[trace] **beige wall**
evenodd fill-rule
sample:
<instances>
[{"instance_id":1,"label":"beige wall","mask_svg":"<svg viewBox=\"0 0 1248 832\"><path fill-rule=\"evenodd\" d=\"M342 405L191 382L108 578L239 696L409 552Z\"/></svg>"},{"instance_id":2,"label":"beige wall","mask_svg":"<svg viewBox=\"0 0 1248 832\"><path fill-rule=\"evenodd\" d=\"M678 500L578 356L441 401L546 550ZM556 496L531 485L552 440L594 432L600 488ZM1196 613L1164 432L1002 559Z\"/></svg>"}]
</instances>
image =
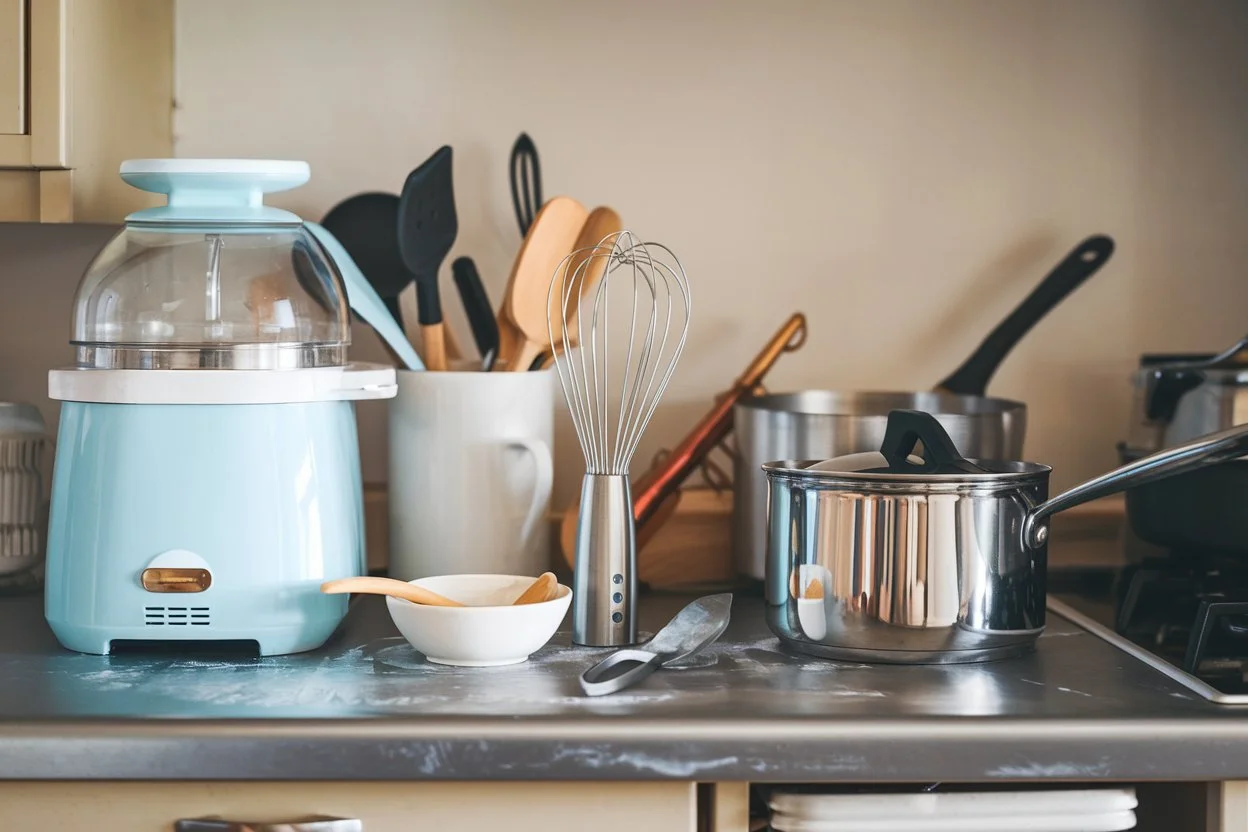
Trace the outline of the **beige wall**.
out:
<instances>
[{"instance_id":1,"label":"beige wall","mask_svg":"<svg viewBox=\"0 0 1248 832\"><path fill-rule=\"evenodd\" d=\"M775 368L772 387L909 388L931 385L951 369L1068 248L1090 232L1109 232L1120 244L1112 263L1019 347L990 388L995 394L1026 399L1033 408L1027 455L1054 465L1059 486L1110 467L1129 414L1128 374L1141 350L1214 350L1248 329L1248 5L1241 2L998 0L666 2L659 0L440 0L177 0L177 154L307 158L314 168L312 184L274 201L316 219L342 197L367 189L397 190L409 169L443 142L454 145L461 231L456 253L472 255L497 300L518 242L507 190L507 150L518 131L528 130L539 146L548 191L619 208L630 228L671 245L682 258L697 292L690 346L643 454L676 438L791 311L804 310L812 322L808 346ZM368 474L380 472L385 448L365 430ZM568 475L580 471L579 453L565 441L560 465ZM375 426L383 414L374 407L363 420Z\"/></svg>"}]
</instances>

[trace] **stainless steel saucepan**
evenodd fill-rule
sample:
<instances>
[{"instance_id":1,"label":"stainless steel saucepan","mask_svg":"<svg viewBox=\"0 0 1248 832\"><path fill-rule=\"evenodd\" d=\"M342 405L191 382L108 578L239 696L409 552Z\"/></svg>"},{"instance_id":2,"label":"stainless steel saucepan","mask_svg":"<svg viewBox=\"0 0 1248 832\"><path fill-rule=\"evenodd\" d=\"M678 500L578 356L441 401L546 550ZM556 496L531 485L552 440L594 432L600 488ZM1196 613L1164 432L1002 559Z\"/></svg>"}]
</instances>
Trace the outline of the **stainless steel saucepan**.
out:
<instances>
[{"instance_id":1,"label":"stainless steel saucepan","mask_svg":"<svg viewBox=\"0 0 1248 832\"><path fill-rule=\"evenodd\" d=\"M768 624L781 640L798 651L839 659L892 663L957 663L1002 658L1030 651L1045 625L1048 518L1053 514L1103 496L1243 455L1248 449L1248 425L1236 427L1145 457L1048 499L1049 466L1029 462L969 460L960 455L940 423L928 413L895 410L890 416L879 452L859 453L826 461L780 462L764 465L770 489L765 592ZM912 455L921 442L922 458Z\"/></svg>"},{"instance_id":2,"label":"stainless steel saucepan","mask_svg":"<svg viewBox=\"0 0 1248 832\"><path fill-rule=\"evenodd\" d=\"M737 451L734 466L734 558L739 573L761 580L765 573L764 549L767 481L760 466L778 459L820 459L879 448L889 411L896 409L917 409L935 414L962 453L977 459L1016 459L1022 457L1027 408L1021 402L984 396L988 382L1008 353L1037 322L1107 262L1115 246L1110 238L1099 234L1082 241L982 343L966 362L930 392L850 392L814 391L744 398L735 406L734 417Z\"/></svg>"}]
</instances>

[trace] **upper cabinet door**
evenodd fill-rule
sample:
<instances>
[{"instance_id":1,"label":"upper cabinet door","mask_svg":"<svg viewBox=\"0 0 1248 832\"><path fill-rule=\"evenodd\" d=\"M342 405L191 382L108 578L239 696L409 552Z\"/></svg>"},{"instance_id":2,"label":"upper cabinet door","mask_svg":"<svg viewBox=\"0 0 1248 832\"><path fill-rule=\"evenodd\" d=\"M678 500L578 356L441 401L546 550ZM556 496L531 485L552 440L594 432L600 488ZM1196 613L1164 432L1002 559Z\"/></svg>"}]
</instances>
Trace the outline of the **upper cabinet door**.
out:
<instances>
[{"instance_id":1,"label":"upper cabinet door","mask_svg":"<svg viewBox=\"0 0 1248 832\"><path fill-rule=\"evenodd\" d=\"M0 134L18 135L27 133L27 93L28 27L27 0L0 0Z\"/></svg>"},{"instance_id":2,"label":"upper cabinet door","mask_svg":"<svg viewBox=\"0 0 1248 832\"><path fill-rule=\"evenodd\" d=\"M65 91L66 29L64 25L66 0L0 0L0 168L66 168Z\"/></svg>"}]
</instances>

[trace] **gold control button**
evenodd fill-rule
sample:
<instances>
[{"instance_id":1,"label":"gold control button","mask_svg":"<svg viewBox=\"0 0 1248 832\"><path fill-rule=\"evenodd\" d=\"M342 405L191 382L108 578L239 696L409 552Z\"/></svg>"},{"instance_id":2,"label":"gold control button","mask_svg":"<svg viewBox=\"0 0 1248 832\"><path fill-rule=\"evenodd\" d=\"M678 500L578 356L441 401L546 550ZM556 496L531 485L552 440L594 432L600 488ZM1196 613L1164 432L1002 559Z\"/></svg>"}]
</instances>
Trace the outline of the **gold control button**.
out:
<instances>
[{"instance_id":1,"label":"gold control button","mask_svg":"<svg viewBox=\"0 0 1248 832\"><path fill-rule=\"evenodd\" d=\"M141 574L141 582L144 589L150 592L167 593L195 593L204 591L210 587L212 580L209 570L190 568L147 568Z\"/></svg>"}]
</instances>

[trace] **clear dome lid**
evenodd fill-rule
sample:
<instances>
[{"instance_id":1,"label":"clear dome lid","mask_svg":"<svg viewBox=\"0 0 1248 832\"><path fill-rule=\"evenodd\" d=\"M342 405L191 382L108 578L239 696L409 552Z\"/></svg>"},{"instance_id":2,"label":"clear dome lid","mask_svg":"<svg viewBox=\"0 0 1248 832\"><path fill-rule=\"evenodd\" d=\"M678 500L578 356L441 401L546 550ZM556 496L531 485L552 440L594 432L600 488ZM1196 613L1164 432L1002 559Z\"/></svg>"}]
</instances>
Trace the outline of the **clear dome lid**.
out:
<instances>
[{"instance_id":1,"label":"clear dome lid","mask_svg":"<svg viewBox=\"0 0 1248 832\"><path fill-rule=\"evenodd\" d=\"M121 176L136 187L170 195L167 205L130 214L122 231L96 256L80 283L75 298L73 337L78 367L117 369L287 369L344 365L350 340L349 315L345 289L336 267L296 215L261 204L262 193L297 187L308 179L307 163L248 160L143 160L123 163Z\"/></svg>"}]
</instances>

